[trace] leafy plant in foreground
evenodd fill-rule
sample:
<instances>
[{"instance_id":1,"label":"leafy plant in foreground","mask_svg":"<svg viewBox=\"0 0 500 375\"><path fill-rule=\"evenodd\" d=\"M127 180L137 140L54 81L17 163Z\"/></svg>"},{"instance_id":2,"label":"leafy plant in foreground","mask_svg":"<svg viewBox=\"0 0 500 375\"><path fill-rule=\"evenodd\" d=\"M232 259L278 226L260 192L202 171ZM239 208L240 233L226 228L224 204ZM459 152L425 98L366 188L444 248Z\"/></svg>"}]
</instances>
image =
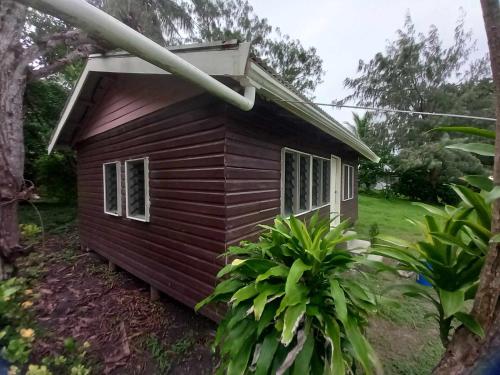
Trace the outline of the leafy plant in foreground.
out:
<instances>
[{"instance_id":1,"label":"leafy plant in foreground","mask_svg":"<svg viewBox=\"0 0 500 375\"><path fill-rule=\"evenodd\" d=\"M429 300L435 307L436 313L432 314L439 323L441 341L446 347L454 323L460 322L473 332L480 336L484 335L482 328L467 311L465 302L474 298L478 286L480 273L492 234L489 229L491 220L491 208L487 192L478 193L464 186L451 186L461 199L461 204L456 207L446 205L443 209L423 204L417 204L429 212L422 222L414 221L413 223L421 228L424 240L411 243L387 236L378 236L376 244L371 252L397 261L396 267L401 270L413 271L424 276L432 284L432 289L413 283L394 286L402 289L404 295Z\"/></svg>"},{"instance_id":2,"label":"leafy plant in foreground","mask_svg":"<svg viewBox=\"0 0 500 375\"><path fill-rule=\"evenodd\" d=\"M288 219L277 217L273 226L262 226L267 230L256 243L243 242L240 247L230 247L226 255L235 260L219 272L218 277L224 279L217 286L212 294L195 307L199 309L209 303L222 302L228 303L228 310L218 329L214 345L218 347L221 357L220 373L225 371L229 374L344 374L361 365L367 375L381 370L375 354L363 333L369 313L376 311L375 295L363 284L365 274L356 267L363 263L363 257L345 250L345 243L355 236L345 232L349 224L346 220L331 230L329 220L314 215L307 224L292 216Z\"/></svg>"}]
</instances>

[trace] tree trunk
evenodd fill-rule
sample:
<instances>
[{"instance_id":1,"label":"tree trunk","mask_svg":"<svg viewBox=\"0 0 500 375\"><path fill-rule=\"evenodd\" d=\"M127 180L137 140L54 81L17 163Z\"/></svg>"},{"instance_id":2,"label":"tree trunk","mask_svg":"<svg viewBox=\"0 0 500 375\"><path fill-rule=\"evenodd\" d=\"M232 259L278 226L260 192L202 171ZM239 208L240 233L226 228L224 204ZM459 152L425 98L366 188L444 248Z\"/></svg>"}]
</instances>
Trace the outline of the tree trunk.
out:
<instances>
[{"instance_id":1,"label":"tree trunk","mask_svg":"<svg viewBox=\"0 0 500 375\"><path fill-rule=\"evenodd\" d=\"M486 338L482 340L464 328L458 329L447 348L446 352L441 361L435 369L433 374L447 375L479 373L491 366L490 361L498 361L498 353L500 353L500 243L491 245L481 273L479 288L475 297L472 313L482 325L486 333ZM500 186L500 4L498 0L481 0L481 3L490 52L492 70L496 93L496 136L494 170L493 174L495 186ZM500 233L500 200L496 200L493 207L493 215L491 228L493 233Z\"/></svg>"},{"instance_id":2,"label":"tree trunk","mask_svg":"<svg viewBox=\"0 0 500 375\"><path fill-rule=\"evenodd\" d=\"M24 150L23 139L23 98L26 86L28 62L23 61L23 47L21 43L22 33L26 17L26 7L10 0L1 0L0 5L0 259L0 279L6 278L12 270L12 261L19 249L19 230L17 216L17 200L23 189Z\"/></svg>"}]
</instances>

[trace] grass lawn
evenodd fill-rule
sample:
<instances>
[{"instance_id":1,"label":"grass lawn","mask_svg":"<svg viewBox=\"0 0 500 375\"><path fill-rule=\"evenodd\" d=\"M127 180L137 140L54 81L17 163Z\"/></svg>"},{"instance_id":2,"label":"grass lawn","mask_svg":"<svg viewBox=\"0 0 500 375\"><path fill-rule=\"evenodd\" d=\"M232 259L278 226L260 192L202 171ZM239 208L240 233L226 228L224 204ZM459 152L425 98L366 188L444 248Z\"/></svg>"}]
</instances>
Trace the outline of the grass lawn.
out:
<instances>
[{"instance_id":1,"label":"grass lawn","mask_svg":"<svg viewBox=\"0 0 500 375\"><path fill-rule=\"evenodd\" d=\"M389 296L396 300L398 304L386 304L381 306L379 314L371 319L368 331L368 337L382 362L386 374L424 375L430 374L442 355L443 349L439 339L437 323L429 318L424 320L424 315L432 310L432 306L420 300L401 296L394 292ZM376 223L381 234L385 234L408 240L416 240L421 237L417 227L408 222L405 218L421 220L426 211L406 200L398 199L389 200L379 197L359 195L359 219L355 230L363 237L368 239L370 227ZM392 275L380 275L377 280L377 289L382 290L386 287L398 282L408 282L408 280L398 279Z\"/></svg>"},{"instance_id":2,"label":"grass lawn","mask_svg":"<svg viewBox=\"0 0 500 375\"><path fill-rule=\"evenodd\" d=\"M374 224L377 224L381 234L386 234L408 240L414 240L419 239L420 235L417 227L405 220L406 218L415 219L420 219L427 212L420 207L412 204L410 201L401 199L393 199L389 200L379 197L364 195L359 195L359 217L355 229L364 238L368 239L370 227Z\"/></svg>"}]
</instances>

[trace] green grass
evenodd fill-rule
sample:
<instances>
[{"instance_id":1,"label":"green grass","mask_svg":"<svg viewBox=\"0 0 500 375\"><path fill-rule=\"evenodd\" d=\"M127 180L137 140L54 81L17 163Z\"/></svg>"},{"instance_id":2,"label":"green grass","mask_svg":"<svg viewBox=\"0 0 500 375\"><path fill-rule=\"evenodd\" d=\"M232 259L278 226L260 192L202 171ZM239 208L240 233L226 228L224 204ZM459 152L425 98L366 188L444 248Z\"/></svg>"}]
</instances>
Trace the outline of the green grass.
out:
<instances>
[{"instance_id":1,"label":"green grass","mask_svg":"<svg viewBox=\"0 0 500 375\"><path fill-rule=\"evenodd\" d=\"M355 228L362 238L369 239L369 234L370 228L373 224L377 224L380 233L393 236L412 241L420 238L420 234L418 228L406 220L406 218L421 220L426 211L420 207L412 204L410 201L401 199L393 199L389 200L379 197L370 196L359 194L359 217Z\"/></svg>"},{"instance_id":2,"label":"green grass","mask_svg":"<svg viewBox=\"0 0 500 375\"><path fill-rule=\"evenodd\" d=\"M370 319L370 323L367 334L370 341L381 360L386 375L423 375L430 374L444 351L439 338L437 322L429 318L423 318L434 307L424 301L414 298L402 297L395 291L383 297L388 297L395 302L383 301L380 306L378 315ZM389 200L382 197L359 195L359 218L355 229L362 237L368 239L371 225L377 224L379 233L393 236L411 241L418 240L420 236L419 229L405 219L421 220L426 211L407 200L399 199L393 199ZM373 285L381 292L388 286L400 282L412 282L392 275L384 275L380 274Z\"/></svg>"},{"instance_id":3,"label":"green grass","mask_svg":"<svg viewBox=\"0 0 500 375\"><path fill-rule=\"evenodd\" d=\"M396 291L384 296L389 297L395 302L381 303L378 315L370 319L370 323L367 334L369 340L381 360L386 375L425 375L430 374L444 352L439 337L437 322L430 317L424 318L427 313L433 311L433 306L423 300L400 296ZM378 289L381 290L395 283L405 281L392 276L380 276L377 282Z\"/></svg>"}]
</instances>

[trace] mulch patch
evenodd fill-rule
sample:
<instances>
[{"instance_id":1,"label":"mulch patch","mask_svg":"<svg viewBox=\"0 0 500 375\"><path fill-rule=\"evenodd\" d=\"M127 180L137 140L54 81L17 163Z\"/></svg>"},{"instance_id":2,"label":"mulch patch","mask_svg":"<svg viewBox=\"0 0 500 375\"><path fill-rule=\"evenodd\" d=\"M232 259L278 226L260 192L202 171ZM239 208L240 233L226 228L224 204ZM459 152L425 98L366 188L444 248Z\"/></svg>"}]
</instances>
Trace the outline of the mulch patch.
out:
<instances>
[{"instance_id":1,"label":"mulch patch","mask_svg":"<svg viewBox=\"0 0 500 375\"><path fill-rule=\"evenodd\" d=\"M21 275L34 280L34 290L39 296L34 306L41 332L34 348L34 357L38 358L59 353L66 338L72 337L81 343L88 341L91 345L88 354L94 363L95 374L212 374L216 361L209 348L214 336L215 324L182 305L164 296L157 303L149 300L149 286L124 271L108 271L108 262L96 254L79 250L77 234L71 231L60 235L49 235L43 246L38 245L30 255L20 262Z\"/></svg>"}]
</instances>

